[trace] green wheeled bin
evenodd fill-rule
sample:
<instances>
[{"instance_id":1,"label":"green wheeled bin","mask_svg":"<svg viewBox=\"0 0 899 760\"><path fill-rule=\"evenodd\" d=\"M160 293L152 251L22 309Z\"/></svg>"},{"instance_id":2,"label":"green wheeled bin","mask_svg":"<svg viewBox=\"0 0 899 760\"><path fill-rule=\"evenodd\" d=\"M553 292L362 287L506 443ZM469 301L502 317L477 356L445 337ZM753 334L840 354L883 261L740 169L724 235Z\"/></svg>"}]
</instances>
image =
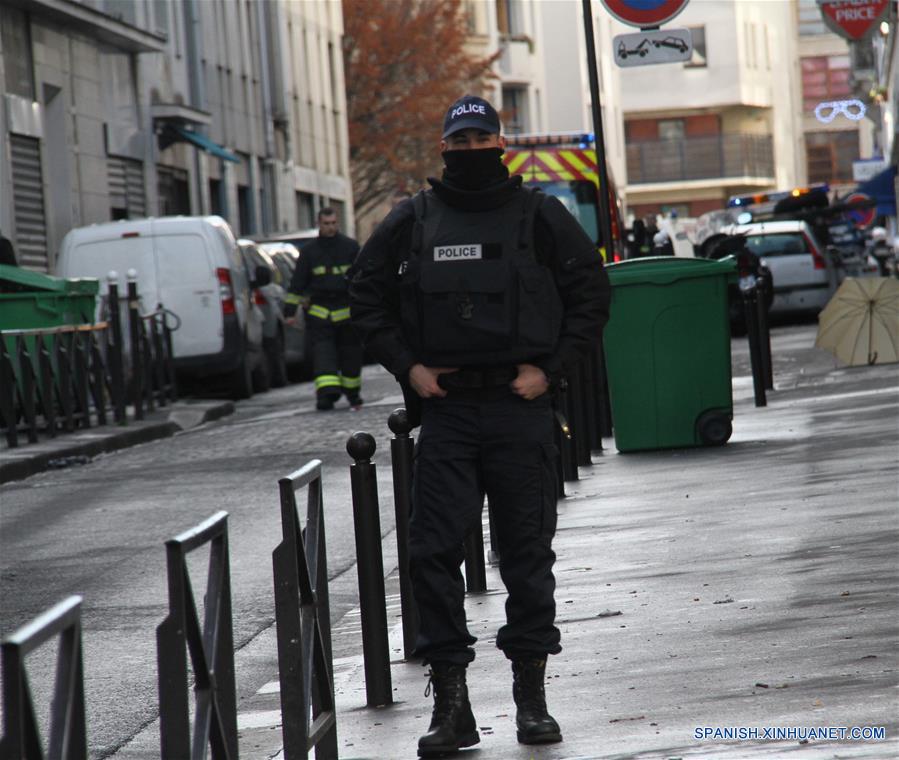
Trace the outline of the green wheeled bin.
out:
<instances>
[{"instance_id":1,"label":"green wheeled bin","mask_svg":"<svg viewBox=\"0 0 899 760\"><path fill-rule=\"evenodd\" d=\"M86 278L60 278L8 265L0 265L0 330L48 328L69 325L93 323L95 319L96 300L99 289L99 280Z\"/></svg>"},{"instance_id":2,"label":"green wheeled bin","mask_svg":"<svg viewBox=\"0 0 899 760\"><path fill-rule=\"evenodd\" d=\"M603 334L615 445L620 452L724 444L731 437L733 417L728 285L736 280L736 264L732 256L718 261L666 256L627 260L607 266L612 288L611 316Z\"/></svg>"}]
</instances>

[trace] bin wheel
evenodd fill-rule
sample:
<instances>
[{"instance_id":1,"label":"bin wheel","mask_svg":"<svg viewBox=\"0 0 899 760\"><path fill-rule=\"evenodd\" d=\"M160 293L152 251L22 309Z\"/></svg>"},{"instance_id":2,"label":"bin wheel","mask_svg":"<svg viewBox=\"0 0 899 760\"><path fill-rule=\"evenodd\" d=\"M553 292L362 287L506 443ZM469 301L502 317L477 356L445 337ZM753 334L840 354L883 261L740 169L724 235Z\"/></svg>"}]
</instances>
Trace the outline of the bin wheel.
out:
<instances>
[{"instance_id":1,"label":"bin wheel","mask_svg":"<svg viewBox=\"0 0 899 760\"><path fill-rule=\"evenodd\" d=\"M729 416L719 411L708 411L701 414L697 421L697 428L698 434L704 445L723 445L728 441L732 433L732 425Z\"/></svg>"}]
</instances>

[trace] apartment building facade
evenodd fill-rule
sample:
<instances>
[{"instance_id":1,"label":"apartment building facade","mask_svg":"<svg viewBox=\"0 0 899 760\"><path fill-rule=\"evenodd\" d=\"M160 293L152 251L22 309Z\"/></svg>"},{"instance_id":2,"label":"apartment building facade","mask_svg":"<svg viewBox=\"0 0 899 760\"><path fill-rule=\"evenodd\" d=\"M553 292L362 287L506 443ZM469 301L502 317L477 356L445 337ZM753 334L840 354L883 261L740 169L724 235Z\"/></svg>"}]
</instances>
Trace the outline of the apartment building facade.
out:
<instances>
[{"instance_id":1,"label":"apartment building facade","mask_svg":"<svg viewBox=\"0 0 899 760\"><path fill-rule=\"evenodd\" d=\"M61 238L73 227L110 220L172 214L222 214L239 235L262 234L313 226L318 207L339 206L347 230L353 226L341 44L342 18L340 2L308 0L302 3L235 0L5 0L0 5L0 83L0 230L13 241L23 266L51 272Z\"/></svg>"},{"instance_id":2,"label":"apartment building facade","mask_svg":"<svg viewBox=\"0 0 899 760\"><path fill-rule=\"evenodd\" d=\"M799 91L799 61L797 51L797 17L793 3L761 0L722 0L714 2L694 2L666 26L690 28L693 38L693 57L689 62L623 69L620 76L625 128L627 175L626 193L629 210L637 216L670 213L694 217L724 206L729 196L797 185L804 176L804 165L795 135L800 134ZM615 22L615 33L635 31Z\"/></svg>"}]
</instances>

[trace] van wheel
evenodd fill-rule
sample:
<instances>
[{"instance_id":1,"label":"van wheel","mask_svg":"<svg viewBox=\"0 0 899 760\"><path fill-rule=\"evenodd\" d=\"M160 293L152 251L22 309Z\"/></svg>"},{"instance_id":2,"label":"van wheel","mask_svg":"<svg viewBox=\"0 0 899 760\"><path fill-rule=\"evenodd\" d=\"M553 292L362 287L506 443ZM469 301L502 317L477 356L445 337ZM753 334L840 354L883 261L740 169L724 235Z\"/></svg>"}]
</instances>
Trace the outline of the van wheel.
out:
<instances>
[{"instance_id":1,"label":"van wheel","mask_svg":"<svg viewBox=\"0 0 899 760\"><path fill-rule=\"evenodd\" d=\"M253 389L252 374L244 354L237 368L232 372L230 377L229 386L232 397L236 400L240 400L249 399L253 394Z\"/></svg>"},{"instance_id":2,"label":"van wheel","mask_svg":"<svg viewBox=\"0 0 899 760\"><path fill-rule=\"evenodd\" d=\"M732 423L728 416L722 412L718 411L707 411L698 417L696 425L699 437L703 444L708 445L723 445L728 441L732 433Z\"/></svg>"},{"instance_id":3,"label":"van wheel","mask_svg":"<svg viewBox=\"0 0 899 760\"><path fill-rule=\"evenodd\" d=\"M283 337L279 334L275 339L271 341L267 347L266 356L266 360L268 364L271 386L277 388L283 387L287 384L288 380L286 360L284 354L284 342Z\"/></svg>"}]
</instances>

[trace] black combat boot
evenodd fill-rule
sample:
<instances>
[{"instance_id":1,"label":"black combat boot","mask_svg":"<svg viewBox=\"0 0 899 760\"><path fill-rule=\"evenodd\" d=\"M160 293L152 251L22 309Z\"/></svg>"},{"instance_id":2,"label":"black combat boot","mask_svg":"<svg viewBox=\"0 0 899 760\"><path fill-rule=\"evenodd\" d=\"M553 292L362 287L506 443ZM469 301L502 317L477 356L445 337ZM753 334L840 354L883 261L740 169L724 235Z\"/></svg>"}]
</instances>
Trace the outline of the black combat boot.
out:
<instances>
[{"instance_id":1,"label":"black combat boot","mask_svg":"<svg viewBox=\"0 0 899 760\"><path fill-rule=\"evenodd\" d=\"M517 707L516 720L518 742L525 744L536 744L560 742L562 737L558 723L548 714L545 697L544 680L546 659L522 659L513 661L513 697Z\"/></svg>"},{"instance_id":2,"label":"black combat boot","mask_svg":"<svg viewBox=\"0 0 899 760\"><path fill-rule=\"evenodd\" d=\"M434 707L428 732L419 739L418 754L422 758L438 757L478 743L480 739L469 701L466 683L466 666L442 662L432 662L429 675L430 679L425 693L427 697L432 687L434 692Z\"/></svg>"}]
</instances>

